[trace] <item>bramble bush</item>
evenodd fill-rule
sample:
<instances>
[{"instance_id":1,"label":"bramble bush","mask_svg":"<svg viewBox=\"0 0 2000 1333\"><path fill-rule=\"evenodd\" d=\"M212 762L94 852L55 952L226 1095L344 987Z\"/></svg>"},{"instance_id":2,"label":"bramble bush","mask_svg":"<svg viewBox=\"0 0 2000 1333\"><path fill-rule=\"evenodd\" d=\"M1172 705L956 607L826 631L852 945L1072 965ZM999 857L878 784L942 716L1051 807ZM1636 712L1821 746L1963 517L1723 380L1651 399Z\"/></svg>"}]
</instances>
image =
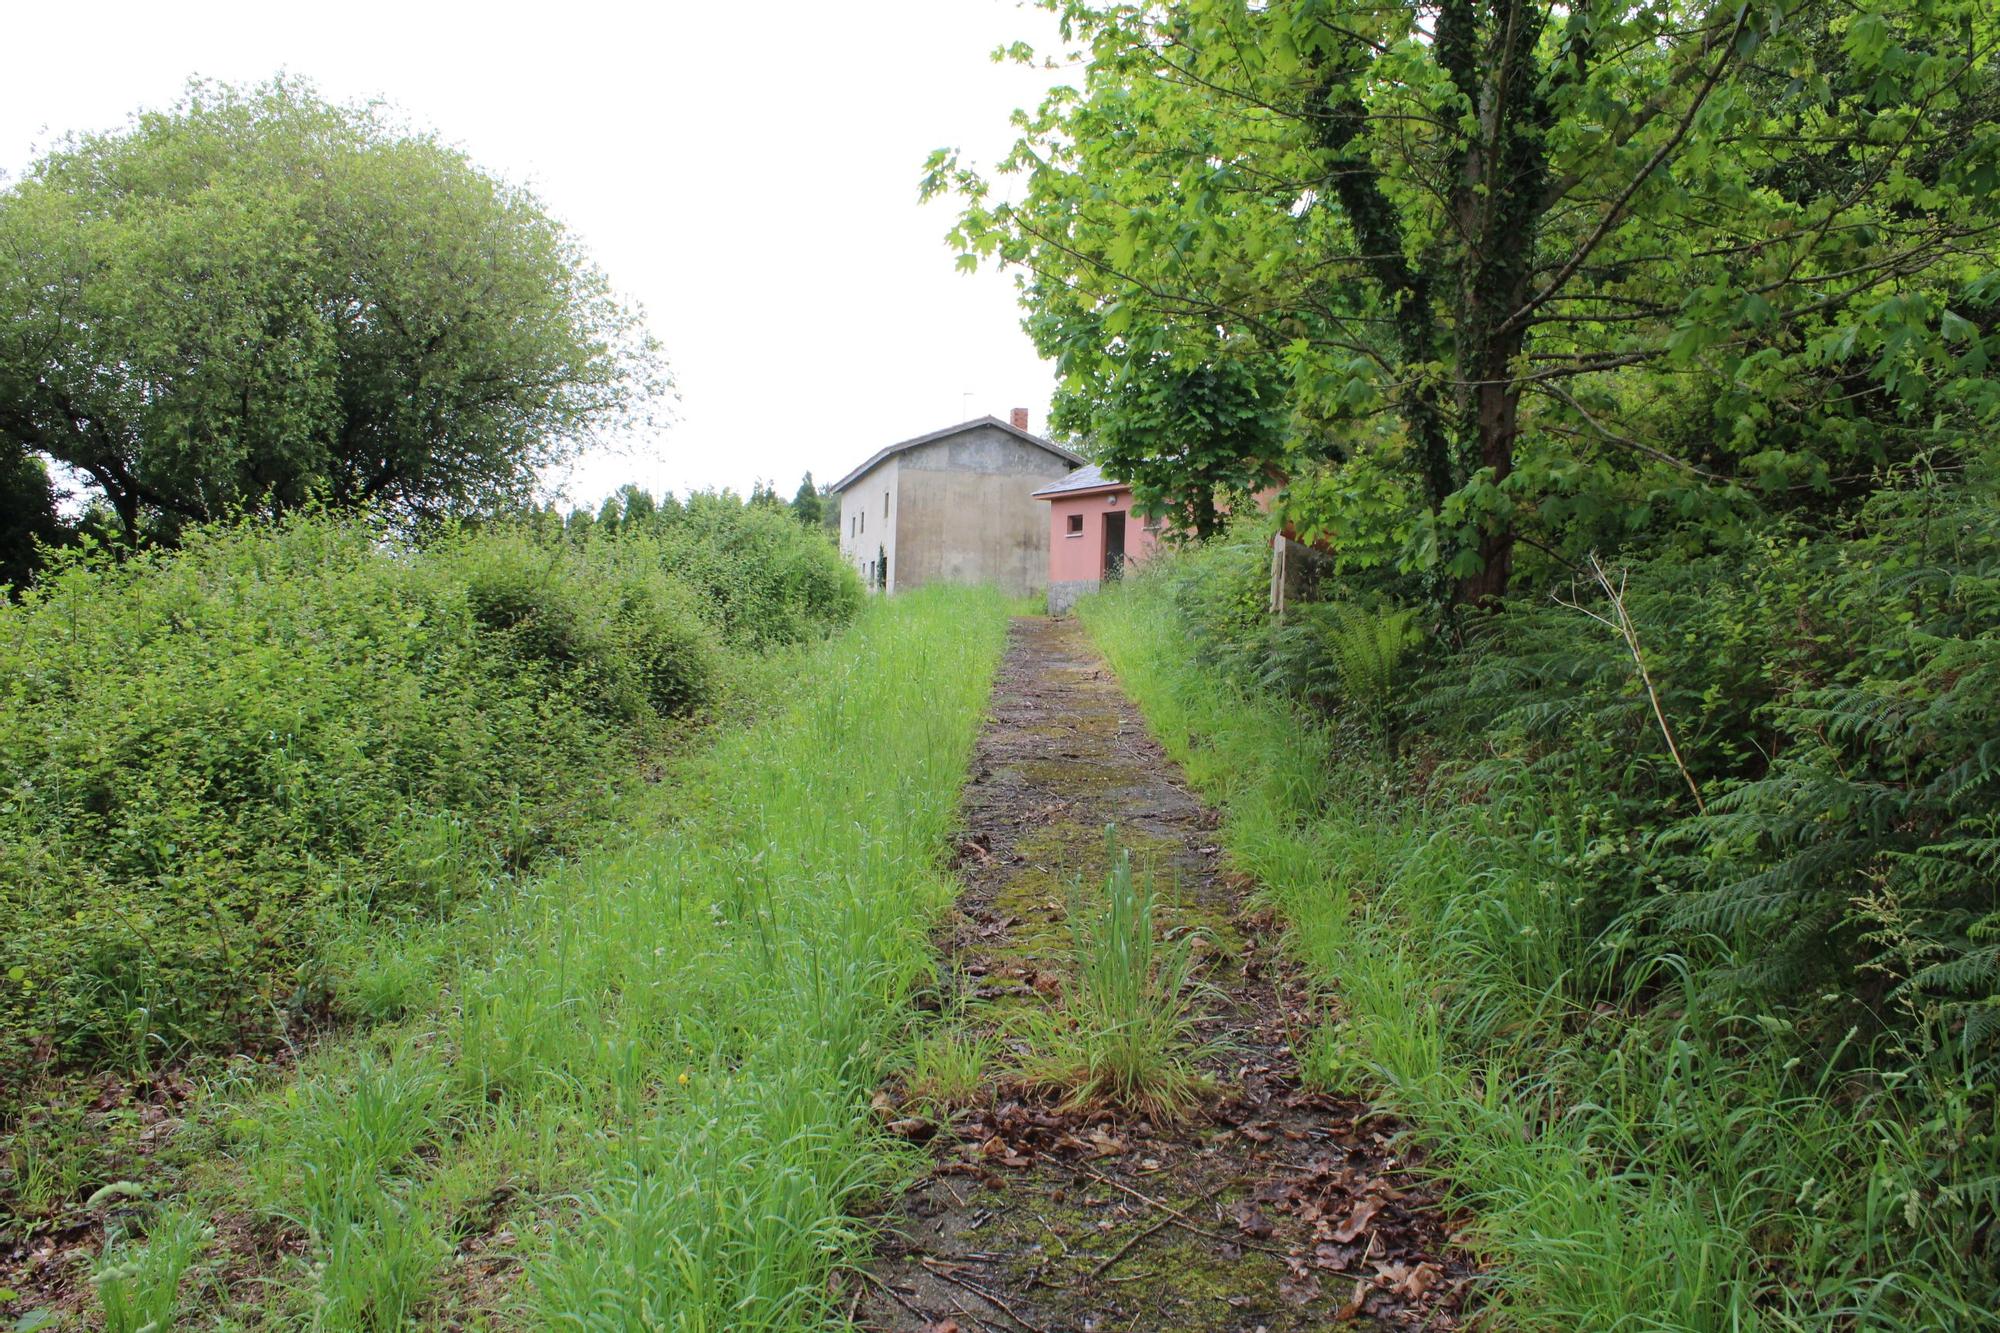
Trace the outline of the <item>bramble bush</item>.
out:
<instances>
[{"instance_id":1,"label":"bramble bush","mask_svg":"<svg viewBox=\"0 0 2000 1333\"><path fill-rule=\"evenodd\" d=\"M714 693L719 640L698 592L669 573L664 554L638 539L601 541L581 546L538 539L525 529L503 526L439 542L424 555L452 581L463 585L470 614L490 651L527 678L528 686L573 699L602 719L640 727L660 718L684 717L698 710Z\"/></svg>"},{"instance_id":2,"label":"bramble bush","mask_svg":"<svg viewBox=\"0 0 2000 1333\"><path fill-rule=\"evenodd\" d=\"M861 593L826 541L794 524L760 548L766 525L755 515L730 518L719 501L702 526L569 541L521 522L446 531L419 545L362 520L318 516L195 530L182 548L116 560L76 550L59 556L17 605L0 605L0 1086L19 1090L32 1067L149 1069L186 1053L268 1045L323 1003L322 945L353 915L435 915L588 829L646 750L714 700L734 653L820 636L851 617ZM733 579L731 611L686 566L703 563L706 579Z\"/></svg>"}]
</instances>

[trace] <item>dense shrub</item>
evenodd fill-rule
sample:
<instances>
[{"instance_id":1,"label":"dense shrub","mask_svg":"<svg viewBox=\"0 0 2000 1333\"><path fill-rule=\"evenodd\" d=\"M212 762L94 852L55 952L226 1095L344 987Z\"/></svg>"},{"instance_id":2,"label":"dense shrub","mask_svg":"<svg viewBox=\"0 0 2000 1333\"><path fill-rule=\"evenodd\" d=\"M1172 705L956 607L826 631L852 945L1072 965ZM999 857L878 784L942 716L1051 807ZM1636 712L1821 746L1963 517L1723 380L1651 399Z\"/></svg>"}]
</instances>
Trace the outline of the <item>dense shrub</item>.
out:
<instances>
[{"instance_id":1,"label":"dense shrub","mask_svg":"<svg viewBox=\"0 0 2000 1333\"><path fill-rule=\"evenodd\" d=\"M631 767L632 750L667 719L698 711L716 686L721 648L701 591L677 578L669 555L647 544L538 542L514 527L450 534L418 551L358 522L309 517L277 528L245 526L195 532L183 550L115 562L73 554L57 561L20 605L0 605L0 1083L13 1088L28 1060L149 1064L185 1050L270 1038L315 1001L314 945L337 912L434 912L580 829Z\"/></svg>"},{"instance_id":2,"label":"dense shrub","mask_svg":"<svg viewBox=\"0 0 2000 1333\"><path fill-rule=\"evenodd\" d=\"M464 585L471 614L492 648L522 671L540 676L539 686L574 697L597 714L629 723L691 714L712 696L717 668L711 609L694 589L671 575L665 555L639 539L578 545L537 540L524 529L504 527L438 543L424 558Z\"/></svg>"},{"instance_id":3,"label":"dense shrub","mask_svg":"<svg viewBox=\"0 0 2000 1333\"><path fill-rule=\"evenodd\" d=\"M1992 465L1975 460L1964 472L1885 487L1841 513L1768 519L1729 540L1658 544L1607 558L1608 587L1587 570L1483 614L1436 615L1420 647L1405 647L1390 688L1356 687L1341 665L1366 618L1346 608L1303 608L1278 626L1243 609L1260 590L1252 543L1222 544L1163 563L1148 596L1173 602L1206 664L1253 691L1277 691L1331 723L1329 767L1309 783L1331 801L1372 791L1379 807L1348 812L1356 842L1408 840L1407 860L1351 879L1372 895L1350 950L1408 949L1438 1028L1467 1067L1518 1071L1508 1102L1530 1121L1572 1125L1585 1143L1619 1135L1623 1160L1754 1237L1773 1272L1800 1271L1892 1325L1928 1300L1976 1305L2000 1289L2000 1132L1995 1122L2000 1053L2000 509ZM1327 593L1379 609L1396 589L1353 575ZM1739 1294L1754 1306L1786 1284L1751 1273ZM1393 629L1401 613L1376 609L1373 623ZM1639 1068L1665 1071L1651 1093Z\"/></svg>"},{"instance_id":4,"label":"dense shrub","mask_svg":"<svg viewBox=\"0 0 2000 1333\"><path fill-rule=\"evenodd\" d=\"M727 492L692 494L684 504L662 503L637 521L624 522L617 530L620 542L648 541L666 567L698 591L728 642L759 648L810 641L851 619L860 607L863 591L824 530L801 524L783 506L743 503Z\"/></svg>"},{"instance_id":5,"label":"dense shrub","mask_svg":"<svg viewBox=\"0 0 2000 1333\"><path fill-rule=\"evenodd\" d=\"M1221 542L1163 566L1156 574L1196 633L1203 657L1248 684L1275 689L1337 718L1402 732L1406 758L1441 761L1476 793L1561 793L1565 814L1591 841L1583 924L1624 940L1618 968L1577 974L1579 998L1600 999L1643 945L1695 954L1748 998L1818 1010L1795 1016L1832 1042L1857 1025L1923 1046L1951 1045L1989 1078L2000 1066L2000 931L1992 894L2000 859L2000 523L1991 469L1975 466L1966 477L1881 490L1847 514L1814 525L1779 519L1696 556L1663 545L1610 561L1618 600L1587 574L1479 617L1436 621L1419 648L1409 614L1384 603L1385 589L1353 578L1327 592L1347 600L1297 608L1282 624L1263 616L1257 542ZM1618 627L1621 605L1647 667L1643 678Z\"/></svg>"},{"instance_id":6,"label":"dense shrub","mask_svg":"<svg viewBox=\"0 0 2000 1333\"><path fill-rule=\"evenodd\" d=\"M1591 895L1601 920L1648 950L1694 951L1750 1000L1796 1006L1789 1017L1832 1044L1856 1027L1921 1047L1950 1046L1988 1079L2000 1068L1992 832L2000 815L2000 520L1984 479L1880 492L1843 521L1816 531L1776 523L1741 549L1694 560L1640 556L1631 560L1623 600L1661 704L1657 716L1622 637L1557 600L1520 601L1478 628L1467 651L1439 665L1420 709L1432 734L1478 736L1491 756L1478 777L1573 792L1576 815L1608 841ZM1615 619L1609 598L1578 588L1578 605Z\"/></svg>"},{"instance_id":7,"label":"dense shrub","mask_svg":"<svg viewBox=\"0 0 2000 1333\"><path fill-rule=\"evenodd\" d=\"M679 581L697 590L704 612L730 645L759 649L811 641L846 623L858 612L864 589L838 555L832 529L800 522L791 509L760 489L747 501L728 491L695 492L682 502L670 494L659 499L637 486L625 486L595 510L577 508L564 515L554 508L528 510L524 525L543 540L565 539L578 546L615 542L630 550L645 549Z\"/></svg>"}]
</instances>

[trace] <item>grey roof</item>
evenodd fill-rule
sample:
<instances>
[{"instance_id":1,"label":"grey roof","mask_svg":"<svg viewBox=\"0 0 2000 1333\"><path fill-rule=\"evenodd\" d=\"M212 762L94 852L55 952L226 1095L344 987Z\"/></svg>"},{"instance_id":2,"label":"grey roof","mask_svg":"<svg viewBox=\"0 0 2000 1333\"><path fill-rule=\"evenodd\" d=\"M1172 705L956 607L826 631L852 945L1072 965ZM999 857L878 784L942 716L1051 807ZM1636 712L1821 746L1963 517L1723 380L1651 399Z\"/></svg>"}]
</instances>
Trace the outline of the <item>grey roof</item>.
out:
<instances>
[{"instance_id":1,"label":"grey roof","mask_svg":"<svg viewBox=\"0 0 2000 1333\"><path fill-rule=\"evenodd\" d=\"M1079 467L1058 481L1032 493L1033 497L1052 497L1066 493L1120 486L1124 484L1107 476L1099 465L1094 463Z\"/></svg>"},{"instance_id":2,"label":"grey roof","mask_svg":"<svg viewBox=\"0 0 2000 1333\"><path fill-rule=\"evenodd\" d=\"M1074 464L1082 462L1082 456L1058 444L1015 427L1009 423L989 415L948 427L890 445L880 450L830 488L835 493L842 491L886 459L901 452L964 432L987 426L996 427L1021 440L1043 449L1067 462Z\"/></svg>"}]
</instances>

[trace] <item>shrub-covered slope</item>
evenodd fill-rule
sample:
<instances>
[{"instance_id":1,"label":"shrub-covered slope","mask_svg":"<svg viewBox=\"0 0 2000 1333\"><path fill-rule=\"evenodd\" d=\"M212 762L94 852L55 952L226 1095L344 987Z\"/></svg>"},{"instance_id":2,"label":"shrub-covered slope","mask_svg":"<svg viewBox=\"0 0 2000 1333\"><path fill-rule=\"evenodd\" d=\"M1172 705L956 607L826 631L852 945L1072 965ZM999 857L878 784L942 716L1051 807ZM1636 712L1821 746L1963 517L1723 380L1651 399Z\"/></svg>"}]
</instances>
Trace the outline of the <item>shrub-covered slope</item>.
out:
<instances>
[{"instance_id":1,"label":"shrub-covered slope","mask_svg":"<svg viewBox=\"0 0 2000 1333\"><path fill-rule=\"evenodd\" d=\"M29 1064L152 1066L190 1051L272 1040L324 999L318 944L340 917L437 912L583 830L643 751L710 706L727 686L731 656L817 636L852 616L861 592L820 534L720 496L643 531L570 537L529 524L494 524L411 545L361 521L320 517L200 530L182 548L117 562L72 556L52 567L19 605L0 605L0 1083L16 1088Z\"/></svg>"}]
</instances>

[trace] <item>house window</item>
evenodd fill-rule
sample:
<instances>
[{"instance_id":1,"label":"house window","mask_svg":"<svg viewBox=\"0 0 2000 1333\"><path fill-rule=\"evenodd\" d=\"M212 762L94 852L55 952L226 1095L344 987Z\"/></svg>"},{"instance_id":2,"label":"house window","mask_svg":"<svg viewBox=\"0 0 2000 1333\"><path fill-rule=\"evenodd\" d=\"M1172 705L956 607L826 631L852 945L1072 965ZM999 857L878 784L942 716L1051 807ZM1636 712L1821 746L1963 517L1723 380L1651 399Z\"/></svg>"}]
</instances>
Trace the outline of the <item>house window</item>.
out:
<instances>
[{"instance_id":1,"label":"house window","mask_svg":"<svg viewBox=\"0 0 2000 1333\"><path fill-rule=\"evenodd\" d=\"M850 538L855 537L857 528L856 519L855 515L850 515Z\"/></svg>"},{"instance_id":2,"label":"house window","mask_svg":"<svg viewBox=\"0 0 2000 1333\"><path fill-rule=\"evenodd\" d=\"M859 531L865 534L865 511L861 511L857 516L859 520Z\"/></svg>"},{"instance_id":3,"label":"house window","mask_svg":"<svg viewBox=\"0 0 2000 1333\"><path fill-rule=\"evenodd\" d=\"M886 520L889 514L890 498L889 491L885 490L883 500L883 516Z\"/></svg>"},{"instance_id":4,"label":"house window","mask_svg":"<svg viewBox=\"0 0 2000 1333\"><path fill-rule=\"evenodd\" d=\"M1145 516L1143 522L1144 529L1149 532L1159 532L1162 526L1162 516L1156 513Z\"/></svg>"},{"instance_id":5,"label":"house window","mask_svg":"<svg viewBox=\"0 0 2000 1333\"><path fill-rule=\"evenodd\" d=\"M1079 537L1083 534L1084 526L1084 516L1080 514L1072 514L1067 516L1066 536Z\"/></svg>"}]
</instances>

